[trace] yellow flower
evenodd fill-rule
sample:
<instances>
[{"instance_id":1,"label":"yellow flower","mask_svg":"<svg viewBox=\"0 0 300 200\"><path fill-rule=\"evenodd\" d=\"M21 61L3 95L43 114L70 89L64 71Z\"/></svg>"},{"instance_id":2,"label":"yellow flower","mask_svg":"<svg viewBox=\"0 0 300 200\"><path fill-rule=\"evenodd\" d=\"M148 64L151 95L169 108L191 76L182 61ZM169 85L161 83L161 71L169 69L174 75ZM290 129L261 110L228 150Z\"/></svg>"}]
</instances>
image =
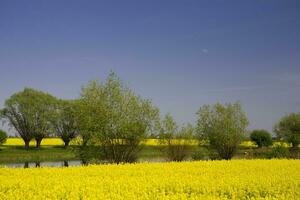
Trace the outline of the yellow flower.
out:
<instances>
[{"instance_id":1,"label":"yellow flower","mask_svg":"<svg viewBox=\"0 0 300 200\"><path fill-rule=\"evenodd\" d=\"M280 199L300 199L300 160L233 160L231 161L206 161L174 163L148 163L116 165L97 165L63 168L38 168L20 169L0 168L0 199L95 199L111 199L115 200L128 199L132 200L137 199L192 199L196 200L201 199Z\"/></svg>"}]
</instances>

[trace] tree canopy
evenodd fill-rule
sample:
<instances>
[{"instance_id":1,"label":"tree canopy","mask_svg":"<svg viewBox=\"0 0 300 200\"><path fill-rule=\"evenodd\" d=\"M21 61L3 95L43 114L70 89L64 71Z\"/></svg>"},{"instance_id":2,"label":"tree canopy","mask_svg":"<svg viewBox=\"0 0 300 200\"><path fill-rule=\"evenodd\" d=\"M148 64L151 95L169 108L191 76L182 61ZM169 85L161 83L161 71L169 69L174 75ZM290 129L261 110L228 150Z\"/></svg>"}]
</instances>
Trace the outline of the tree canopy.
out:
<instances>
[{"instance_id":1,"label":"tree canopy","mask_svg":"<svg viewBox=\"0 0 300 200\"><path fill-rule=\"evenodd\" d=\"M165 146L167 147L163 149L165 149L169 160L174 161L181 161L187 157L190 151L191 147L191 140L194 136L194 127L190 124L185 125L180 128L177 124L176 122L170 114L167 114L163 120L162 121L160 127L160 133L159 135L160 143L163 144L163 148Z\"/></svg>"},{"instance_id":2,"label":"tree canopy","mask_svg":"<svg viewBox=\"0 0 300 200\"><path fill-rule=\"evenodd\" d=\"M292 113L285 116L275 125L274 130L278 137L292 144L293 148L298 148L298 146L300 143L300 113Z\"/></svg>"},{"instance_id":3,"label":"tree canopy","mask_svg":"<svg viewBox=\"0 0 300 200\"><path fill-rule=\"evenodd\" d=\"M11 127L15 128L18 133L25 143L25 148L28 149L30 140L34 138L37 143L37 147L39 147L42 140L50 131L50 127L49 118L53 111L53 102L55 101L55 97L43 92L29 88L25 88L23 91L16 93L6 100L4 107L1 111L1 116Z\"/></svg>"},{"instance_id":4,"label":"tree canopy","mask_svg":"<svg viewBox=\"0 0 300 200\"><path fill-rule=\"evenodd\" d=\"M93 144L100 144L103 150L104 158L112 162L117 162L134 161L140 141L146 138L148 134L155 130L155 126L159 117L159 110L153 106L150 100L144 99L137 95L130 89L124 85L115 73L111 73L104 83L93 81L82 88L80 101L81 107L79 115L80 116L80 130L83 136L84 144L92 143Z\"/></svg>"},{"instance_id":5,"label":"tree canopy","mask_svg":"<svg viewBox=\"0 0 300 200\"><path fill-rule=\"evenodd\" d=\"M264 147L266 147L272 145L272 139L271 135L268 131L261 129L263 130L255 130L251 132L250 137L251 140L256 143L259 148Z\"/></svg>"},{"instance_id":6,"label":"tree canopy","mask_svg":"<svg viewBox=\"0 0 300 200\"><path fill-rule=\"evenodd\" d=\"M237 149L239 143L242 141L245 134L246 128L248 125L248 120L246 116L241 107L240 103L228 104L223 105L218 103L214 105L205 105L201 107L197 113L198 117L197 126L197 134L199 138L209 141L210 145L215 149L216 149L220 157L224 159L231 159Z\"/></svg>"},{"instance_id":7,"label":"tree canopy","mask_svg":"<svg viewBox=\"0 0 300 200\"><path fill-rule=\"evenodd\" d=\"M79 108L78 103L80 103L76 100L57 100L55 104L55 108L52 116L51 119L50 119L54 134L59 137L65 142L65 147L67 147L72 139L79 135L79 130L77 118L78 108Z\"/></svg>"}]
</instances>

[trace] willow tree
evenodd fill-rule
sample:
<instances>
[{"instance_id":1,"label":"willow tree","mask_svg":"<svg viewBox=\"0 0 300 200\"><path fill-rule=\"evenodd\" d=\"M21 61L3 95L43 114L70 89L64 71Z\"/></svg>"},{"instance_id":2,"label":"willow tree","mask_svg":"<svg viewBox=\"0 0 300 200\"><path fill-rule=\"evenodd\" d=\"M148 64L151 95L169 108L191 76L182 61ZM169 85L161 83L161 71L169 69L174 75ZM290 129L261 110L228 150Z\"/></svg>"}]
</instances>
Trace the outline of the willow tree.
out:
<instances>
[{"instance_id":1,"label":"willow tree","mask_svg":"<svg viewBox=\"0 0 300 200\"><path fill-rule=\"evenodd\" d=\"M77 113L78 108L79 108L76 100L57 100L55 103L55 108L53 112L53 114L50 120L54 131L56 136L57 136L63 140L65 148L69 146L70 141L77 136L79 131L78 130Z\"/></svg>"},{"instance_id":2,"label":"willow tree","mask_svg":"<svg viewBox=\"0 0 300 200\"><path fill-rule=\"evenodd\" d=\"M180 128L178 126L176 122L170 114L167 114L160 124L160 133L159 135L160 143L164 145L162 145L163 150L166 151L168 159L172 161L181 161L185 159L189 154L191 150L192 146L191 141L192 143L192 139L194 136L194 129L192 125L188 124Z\"/></svg>"},{"instance_id":3,"label":"willow tree","mask_svg":"<svg viewBox=\"0 0 300 200\"><path fill-rule=\"evenodd\" d=\"M232 158L238 147L238 146L242 141L245 135L248 124L248 120L246 116L241 107L240 103L231 104L231 103L224 105L218 103L214 105L205 105L201 107L197 113L198 117L197 128L197 132L199 139L203 139L209 141L211 147L217 151L220 157L227 160Z\"/></svg>"},{"instance_id":4,"label":"willow tree","mask_svg":"<svg viewBox=\"0 0 300 200\"><path fill-rule=\"evenodd\" d=\"M41 143L42 139L50 133L50 128L49 118L53 110L53 102L55 99L54 97L46 93L36 90L29 88L25 88L23 91L16 93L6 100L4 107L1 111L1 118L17 131L20 136L23 140L25 144L25 148L29 150L29 143L32 139L36 139L36 147L39 148Z\"/></svg>"},{"instance_id":5,"label":"willow tree","mask_svg":"<svg viewBox=\"0 0 300 200\"><path fill-rule=\"evenodd\" d=\"M147 137L147 135L153 131L158 120L158 109L152 105L151 101L143 98L135 94L132 90L125 86L115 73L111 73L108 77L105 82L92 81L87 85L83 87L80 100L79 119L80 131L83 138L83 145L99 145L102 150L102 158L110 162L131 162L136 159L137 153L140 149L140 142Z\"/></svg>"}]
</instances>

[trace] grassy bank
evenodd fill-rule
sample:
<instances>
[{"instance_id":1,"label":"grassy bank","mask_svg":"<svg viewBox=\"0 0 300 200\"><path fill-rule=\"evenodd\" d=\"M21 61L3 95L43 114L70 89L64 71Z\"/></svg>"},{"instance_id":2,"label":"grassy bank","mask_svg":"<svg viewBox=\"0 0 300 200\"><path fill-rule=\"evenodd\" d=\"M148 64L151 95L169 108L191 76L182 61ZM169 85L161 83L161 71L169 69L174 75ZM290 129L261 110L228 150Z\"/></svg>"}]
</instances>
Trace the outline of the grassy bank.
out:
<instances>
[{"instance_id":1,"label":"grassy bank","mask_svg":"<svg viewBox=\"0 0 300 200\"><path fill-rule=\"evenodd\" d=\"M70 147L66 149L63 146L63 142L58 138L48 138L43 140L40 149L35 149L35 143L33 140L30 144L30 148L27 152L24 148L24 144L22 140L18 138L9 138L5 144L0 147L0 164L13 163L33 162L56 161L62 161L79 160L75 152L79 145L76 145L76 141L72 143ZM158 140L151 139L145 141L141 144L143 147L139 153L138 157L140 161L161 161L166 160L166 156L162 150L163 146L159 144ZM238 151L233 159L243 159L264 158L268 158L273 148L267 148L259 149L254 146L250 141L242 143ZM197 154L201 156L197 159L206 159L208 151L203 148L204 144L200 146L195 142L197 141L192 141L191 144L190 155ZM300 153L298 151L298 158Z\"/></svg>"},{"instance_id":2,"label":"grassy bank","mask_svg":"<svg viewBox=\"0 0 300 200\"><path fill-rule=\"evenodd\" d=\"M28 151L23 148L24 147L18 146L3 146L5 147L1 147L0 154L0 163L17 163L28 162L32 162L41 161L39 162L48 161L57 161L70 160L74 160L78 159L75 154L71 148L67 149L62 148L64 147L56 146L44 146L42 147L38 150L33 147L31 147Z\"/></svg>"}]
</instances>

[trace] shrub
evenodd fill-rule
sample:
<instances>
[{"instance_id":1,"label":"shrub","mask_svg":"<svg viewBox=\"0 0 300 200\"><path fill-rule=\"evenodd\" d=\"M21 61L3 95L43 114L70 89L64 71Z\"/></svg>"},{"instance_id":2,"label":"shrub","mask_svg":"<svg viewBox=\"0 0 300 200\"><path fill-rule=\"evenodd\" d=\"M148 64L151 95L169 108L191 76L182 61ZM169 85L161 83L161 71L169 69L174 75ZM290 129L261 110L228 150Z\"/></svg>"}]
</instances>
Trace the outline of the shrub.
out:
<instances>
[{"instance_id":1,"label":"shrub","mask_svg":"<svg viewBox=\"0 0 300 200\"><path fill-rule=\"evenodd\" d=\"M103 152L101 146L91 145L82 145L77 148L74 148L73 150L75 154L79 157L83 165L98 163L101 160L103 156Z\"/></svg>"},{"instance_id":2,"label":"shrub","mask_svg":"<svg viewBox=\"0 0 300 200\"><path fill-rule=\"evenodd\" d=\"M260 148L264 146L267 147L267 146L271 146L272 144L272 140L271 136L269 132L265 130L255 130L251 132L250 139Z\"/></svg>"},{"instance_id":3,"label":"shrub","mask_svg":"<svg viewBox=\"0 0 300 200\"><path fill-rule=\"evenodd\" d=\"M181 161L188 157L190 154L192 147L191 140L193 137L194 133L194 129L192 125L188 124L180 129L179 131L176 123L171 115L167 114L164 119L161 123L161 131L159 136L160 140L160 143L163 144L163 151L165 151L167 155L168 160L173 161Z\"/></svg>"},{"instance_id":4,"label":"shrub","mask_svg":"<svg viewBox=\"0 0 300 200\"><path fill-rule=\"evenodd\" d=\"M277 146L273 147L271 152L270 153L269 158L288 158L290 156L290 152L289 152L288 148L287 148L280 144L281 145L275 145Z\"/></svg>"},{"instance_id":5,"label":"shrub","mask_svg":"<svg viewBox=\"0 0 300 200\"><path fill-rule=\"evenodd\" d=\"M200 148L192 154L192 159L195 160L208 160L209 158L209 154L210 154L208 149L206 148L200 147L202 148Z\"/></svg>"}]
</instances>

